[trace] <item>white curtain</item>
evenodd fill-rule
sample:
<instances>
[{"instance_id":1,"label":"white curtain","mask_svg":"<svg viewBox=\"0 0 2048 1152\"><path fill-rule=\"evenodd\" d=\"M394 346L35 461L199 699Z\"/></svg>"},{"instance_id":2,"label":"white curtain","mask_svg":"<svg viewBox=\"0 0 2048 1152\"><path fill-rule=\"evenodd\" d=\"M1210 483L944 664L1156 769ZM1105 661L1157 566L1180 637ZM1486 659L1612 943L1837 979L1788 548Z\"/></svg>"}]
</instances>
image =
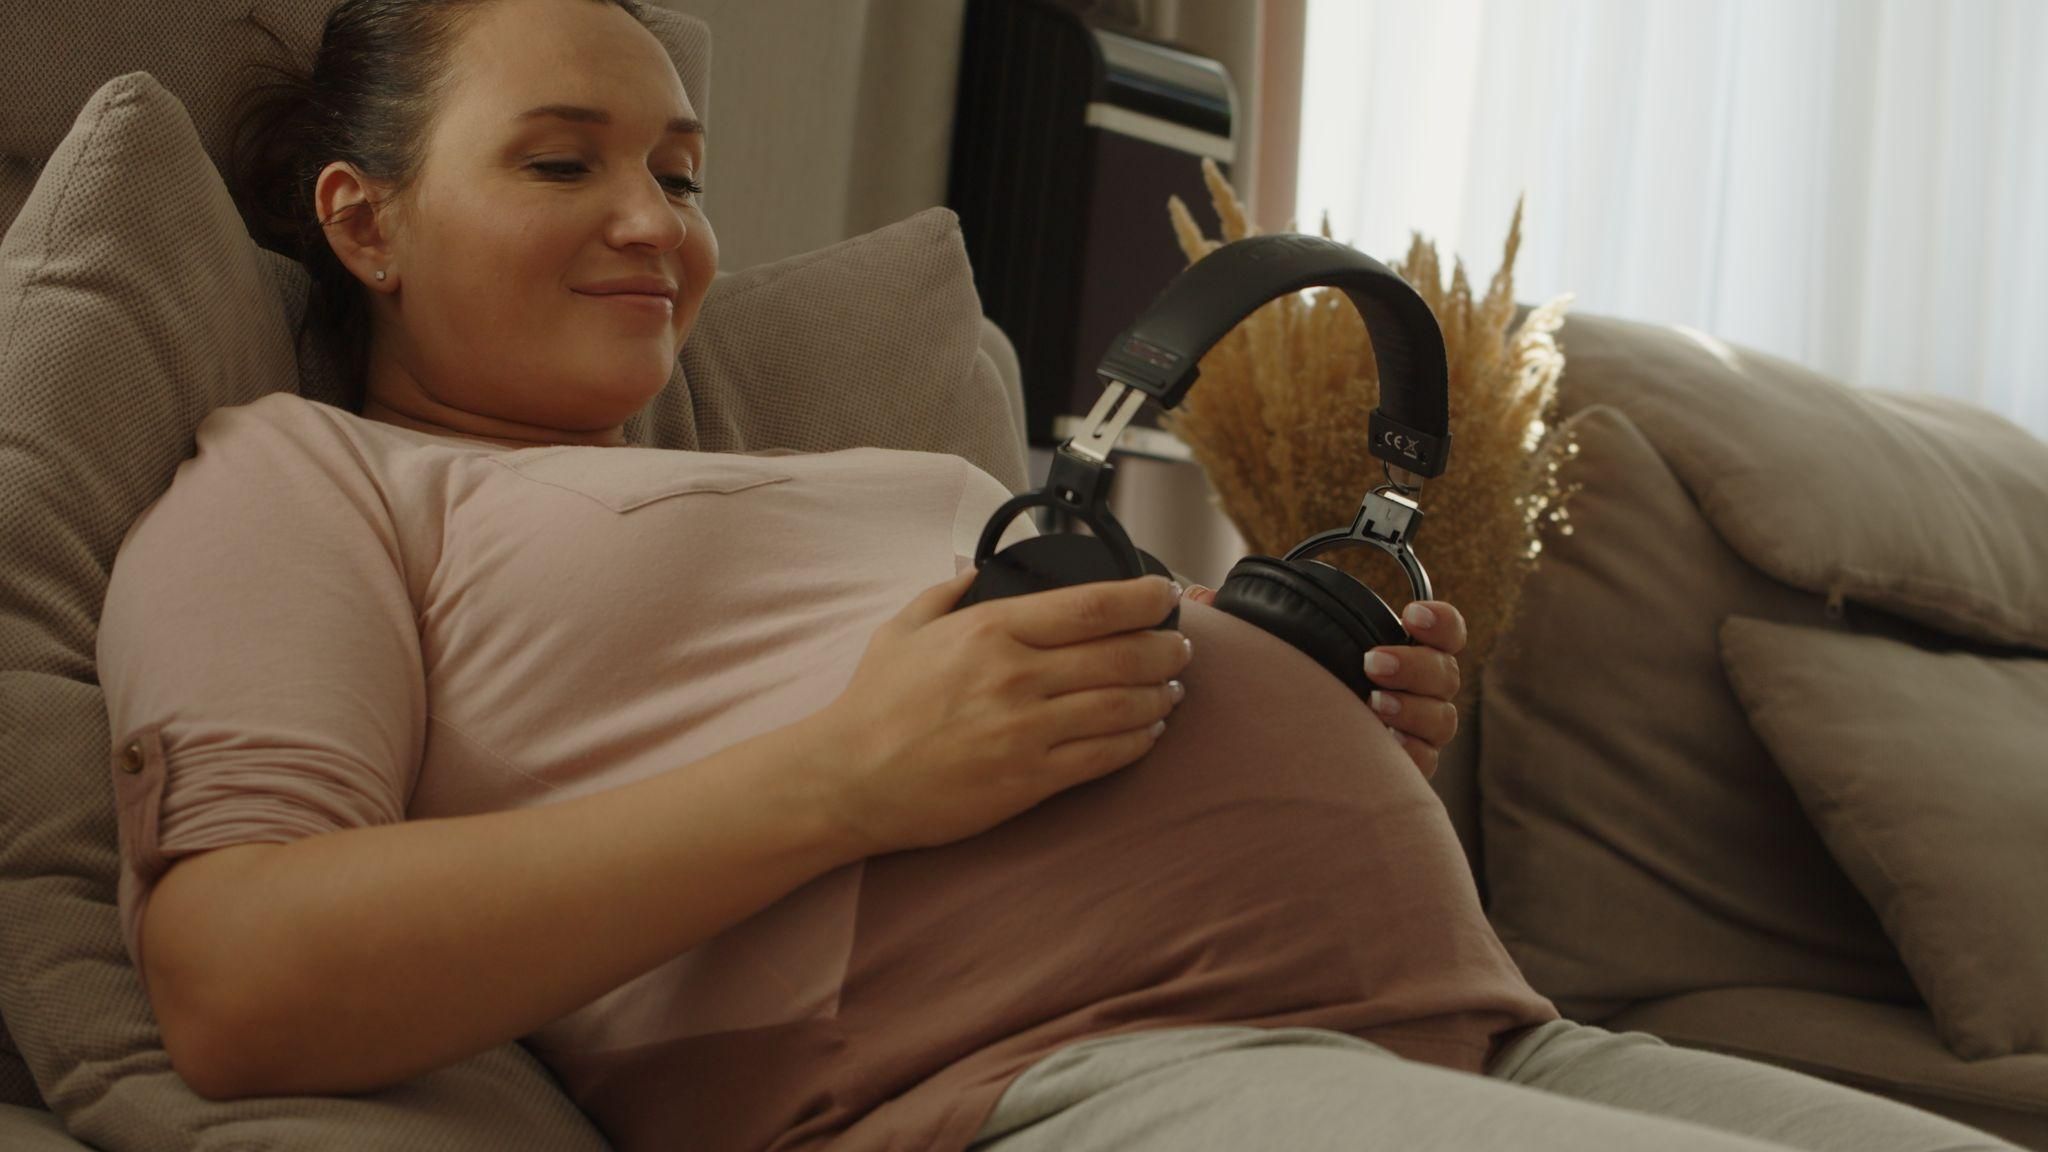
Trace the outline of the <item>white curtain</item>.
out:
<instances>
[{"instance_id":1,"label":"white curtain","mask_svg":"<svg viewBox=\"0 0 2048 1152\"><path fill-rule=\"evenodd\" d=\"M1309 0L1296 227L1317 232L1326 209L1334 236L1385 262L1405 254L1411 229L1434 241L1446 267L1460 255L1478 294L1497 267L1517 194L1527 193L1515 284L1524 303L1575 292L1573 309L1682 325L1799 362L1854 385L1952 396L1988 408L2048 439L2048 2L2029 0Z\"/></svg>"}]
</instances>

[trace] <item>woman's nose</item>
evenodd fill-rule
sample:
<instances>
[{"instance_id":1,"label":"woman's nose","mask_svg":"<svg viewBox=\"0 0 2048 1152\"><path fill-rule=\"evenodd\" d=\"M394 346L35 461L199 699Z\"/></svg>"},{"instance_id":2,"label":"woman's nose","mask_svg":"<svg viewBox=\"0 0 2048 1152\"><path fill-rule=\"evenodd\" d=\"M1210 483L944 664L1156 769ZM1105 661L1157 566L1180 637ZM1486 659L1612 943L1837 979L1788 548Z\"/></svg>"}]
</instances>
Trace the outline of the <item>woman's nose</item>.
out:
<instances>
[{"instance_id":1,"label":"woman's nose","mask_svg":"<svg viewBox=\"0 0 2048 1152\"><path fill-rule=\"evenodd\" d=\"M656 176L650 173L642 177L629 180L630 190L622 194L622 201L617 205L610 224L611 242L616 246L643 244L664 252L682 243L688 231L679 208Z\"/></svg>"}]
</instances>

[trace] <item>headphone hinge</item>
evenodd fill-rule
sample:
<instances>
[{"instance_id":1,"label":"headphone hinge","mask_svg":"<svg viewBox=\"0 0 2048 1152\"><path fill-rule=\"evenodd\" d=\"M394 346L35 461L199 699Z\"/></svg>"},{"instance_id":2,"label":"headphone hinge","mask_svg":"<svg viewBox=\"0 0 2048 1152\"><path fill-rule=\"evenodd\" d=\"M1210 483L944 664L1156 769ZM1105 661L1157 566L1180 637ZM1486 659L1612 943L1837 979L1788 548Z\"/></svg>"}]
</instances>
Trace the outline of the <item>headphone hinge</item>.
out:
<instances>
[{"instance_id":1,"label":"headphone hinge","mask_svg":"<svg viewBox=\"0 0 2048 1152\"><path fill-rule=\"evenodd\" d=\"M1351 529L1351 535L1360 539L1376 541L1390 547L1411 545L1425 515L1417 504L1392 491L1390 486L1381 486L1365 494Z\"/></svg>"}]
</instances>

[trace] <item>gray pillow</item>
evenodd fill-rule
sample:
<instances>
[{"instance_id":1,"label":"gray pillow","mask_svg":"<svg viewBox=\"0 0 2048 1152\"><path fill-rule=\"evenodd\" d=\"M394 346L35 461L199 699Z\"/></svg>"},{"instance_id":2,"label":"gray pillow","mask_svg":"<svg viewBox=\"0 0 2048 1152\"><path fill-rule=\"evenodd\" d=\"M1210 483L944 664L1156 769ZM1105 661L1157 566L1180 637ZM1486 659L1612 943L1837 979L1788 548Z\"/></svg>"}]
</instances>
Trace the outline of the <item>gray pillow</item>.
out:
<instances>
[{"instance_id":1,"label":"gray pillow","mask_svg":"<svg viewBox=\"0 0 2048 1152\"><path fill-rule=\"evenodd\" d=\"M1574 317L1558 333L1569 367L1559 389L1577 403L1605 403L1621 409L1657 449L1723 540L1757 569L1791 586L1870 606L1962 638L2048 650L2048 443L1984 407L1946 396L1854 387L1788 360L1725 342L1688 328L1603 317Z\"/></svg>"},{"instance_id":2,"label":"gray pillow","mask_svg":"<svg viewBox=\"0 0 2048 1152\"><path fill-rule=\"evenodd\" d=\"M679 353L680 377L626 427L633 442L705 451L751 451L773 447L815 452L862 446L958 454L1016 493L1027 487L1027 463L1004 379L981 343L982 311L956 213L934 206L885 227L818 250L719 277L707 295L692 333Z\"/></svg>"},{"instance_id":3,"label":"gray pillow","mask_svg":"<svg viewBox=\"0 0 2048 1152\"><path fill-rule=\"evenodd\" d=\"M46 1107L30 1073L5 1029L4 1020L0 1020L0 1104L42 1109Z\"/></svg>"},{"instance_id":4,"label":"gray pillow","mask_svg":"<svg viewBox=\"0 0 2048 1152\"><path fill-rule=\"evenodd\" d=\"M1836 628L1797 627L1731 615L1720 628L1721 650L1730 684L1831 851L1878 914L1928 1003L1939 1036L1960 1058L1975 1061L2026 1052L2048 1053L2048 917L2042 916L2041 881L2048 867L2048 657L2020 648L2001 653L1933 648Z\"/></svg>"}]
</instances>

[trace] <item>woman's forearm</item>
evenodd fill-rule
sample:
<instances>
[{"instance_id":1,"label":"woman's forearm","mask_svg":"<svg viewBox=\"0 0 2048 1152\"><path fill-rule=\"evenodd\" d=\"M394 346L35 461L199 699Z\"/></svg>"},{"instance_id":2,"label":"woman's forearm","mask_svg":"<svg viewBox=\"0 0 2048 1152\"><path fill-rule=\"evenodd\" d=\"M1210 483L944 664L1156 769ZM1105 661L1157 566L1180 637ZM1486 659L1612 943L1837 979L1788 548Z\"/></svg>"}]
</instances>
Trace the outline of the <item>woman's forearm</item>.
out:
<instances>
[{"instance_id":1,"label":"woman's forearm","mask_svg":"<svg viewBox=\"0 0 2048 1152\"><path fill-rule=\"evenodd\" d=\"M369 1091L469 1057L536 1030L757 912L816 877L860 858L860 848L837 832L816 792L818 758L830 751L810 723L799 721L657 777L564 802L529 809L350 830L281 845L225 850L184 860L159 884L145 924L153 994L159 978L156 949L164 949L163 977L202 971L209 1021L192 1027L203 1058L195 1089L219 1097Z\"/></svg>"}]
</instances>

